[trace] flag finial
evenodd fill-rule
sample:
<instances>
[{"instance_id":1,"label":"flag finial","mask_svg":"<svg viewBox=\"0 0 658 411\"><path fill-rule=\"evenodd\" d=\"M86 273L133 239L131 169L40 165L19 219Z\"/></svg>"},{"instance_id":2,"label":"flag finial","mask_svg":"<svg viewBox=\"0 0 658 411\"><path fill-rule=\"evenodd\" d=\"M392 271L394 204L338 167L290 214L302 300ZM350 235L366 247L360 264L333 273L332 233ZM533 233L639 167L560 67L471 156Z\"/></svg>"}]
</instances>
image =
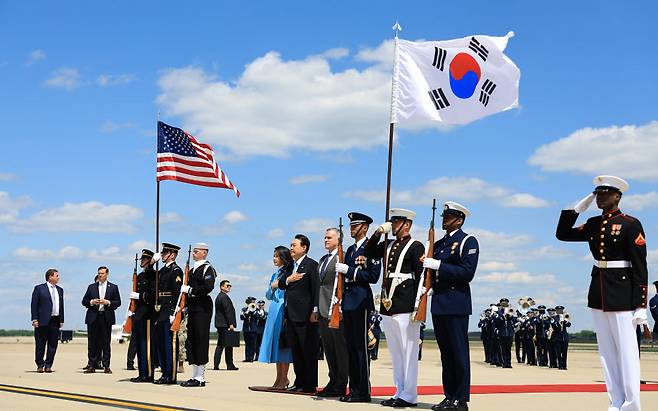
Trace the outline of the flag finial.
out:
<instances>
[{"instance_id":1,"label":"flag finial","mask_svg":"<svg viewBox=\"0 0 658 411\"><path fill-rule=\"evenodd\" d=\"M397 40L398 36L398 33L403 30L402 29L401 26L400 26L398 21L397 20L395 24L392 28L394 31L395 29L395 37Z\"/></svg>"}]
</instances>

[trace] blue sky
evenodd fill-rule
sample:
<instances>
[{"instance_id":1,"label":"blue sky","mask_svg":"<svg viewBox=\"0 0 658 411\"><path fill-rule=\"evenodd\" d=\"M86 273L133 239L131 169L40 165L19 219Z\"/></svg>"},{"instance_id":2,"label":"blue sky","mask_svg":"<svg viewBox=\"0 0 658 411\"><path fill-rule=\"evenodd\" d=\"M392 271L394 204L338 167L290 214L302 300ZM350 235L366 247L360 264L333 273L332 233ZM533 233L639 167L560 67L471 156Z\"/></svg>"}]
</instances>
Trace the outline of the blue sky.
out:
<instances>
[{"instance_id":1,"label":"blue sky","mask_svg":"<svg viewBox=\"0 0 658 411\"><path fill-rule=\"evenodd\" d=\"M416 130L398 127L394 151L393 204L418 211L414 234L425 239L432 199L461 201L474 212L464 228L479 237L483 254L473 287L475 312L504 296L514 300L525 294L546 305L564 304L573 314L575 330L593 326L585 306L590 264L585 244L560 244L553 236L560 210L588 194L595 174L618 174L631 184L621 208L643 221L650 252L650 281L656 280L658 219L654 216L658 199L658 128L655 101L655 2L639 2L630 9L617 2L473 2L463 5L447 2L300 2L197 2L183 5L172 2L43 2L0 2L0 77L2 140L5 154L0 161L0 311L0 328L29 328L29 293L48 267L58 267L66 293L67 328L83 328L82 296L98 265L110 266L110 280L119 284L126 299L135 251L154 242L156 118L185 129L214 147L227 174L243 193L239 200L229 191L163 181L161 240L183 245L202 240L212 246L210 257L222 277L232 279L237 306L249 295L262 297L271 271L271 251L300 231L311 235L311 257L322 256L321 232L351 211L367 212L378 221L383 218L390 85L392 24L398 19L406 40L445 40L474 34L503 35L512 29L516 34L505 51L521 70L520 108L459 127Z\"/></svg>"}]
</instances>

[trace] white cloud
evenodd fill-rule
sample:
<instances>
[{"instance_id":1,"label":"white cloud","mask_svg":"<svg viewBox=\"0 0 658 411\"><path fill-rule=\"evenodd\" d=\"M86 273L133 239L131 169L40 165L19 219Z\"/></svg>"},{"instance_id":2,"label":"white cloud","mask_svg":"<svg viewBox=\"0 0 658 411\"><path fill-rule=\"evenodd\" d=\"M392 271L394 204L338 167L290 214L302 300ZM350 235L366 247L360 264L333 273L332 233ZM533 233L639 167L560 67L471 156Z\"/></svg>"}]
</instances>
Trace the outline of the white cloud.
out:
<instances>
[{"instance_id":1,"label":"white cloud","mask_svg":"<svg viewBox=\"0 0 658 411\"><path fill-rule=\"evenodd\" d=\"M165 224L182 222L183 221L183 217L178 214L174 212L165 212L160 215L160 224Z\"/></svg>"},{"instance_id":2,"label":"white cloud","mask_svg":"<svg viewBox=\"0 0 658 411\"><path fill-rule=\"evenodd\" d=\"M259 267L258 266L257 264L249 263L243 263L238 266L238 269L241 271L246 271L250 272L257 271Z\"/></svg>"},{"instance_id":3,"label":"white cloud","mask_svg":"<svg viewBox=\"0 0 658 411\"><path fill-rule=\"evenodd\" d=\"M450 199L457 201L470 202L481 200L493 201L504 207L536 208L549 206L549 202L545 200L526 193L515 193L510 189L490 183L478 178L458 177L439 177L429 181L419 187L409 190L392 191L391 198L394 203L408 205L422 205L431 204L433 198ZM385 198L385 191L376 191L345 192L346 196L373 202L383 202Z\"/></svg>"},{"instance_id":4,"label":"white cloud","mask_svg":"<svg viewBox=\"0 0 658 411\"><path fill-rule=\"evenodd\" d=\"M10 223L16 220L20 211L21 210L29 205L31 201L28 197L22 197L14 199L6 192L0 191L0 224L5 223Z\"/></svg>"},{"instance_id":5,"label":"white cloud","mask_svg":"<svg viewBox=\"0 0 658 411\"><path fill-rule=\"evenodd\" d=\"M331 50L323 55L315 55L299 60L285 60L278 52L269 52L247 64L244 70L234 83L223 81L213 74L196 67L173 68L163 72L158 82L161 92L156 101L166 109L168 115L182 118L183 126L204 140L234 154L245 156L260 155L288 157L294 149L317 151L364 149L386 144L390 99L390 66L385 69L374 65L361 69L348 68L342 71L333 71L328 60L346 53Z\"/></svg>"},{"instance_id":6,"label":"white cloud","mask_svg":"<svg viewBox=\"0 0 658 411\"><path fill-rule=\"evenodd\" d=\"M289 179L289 183L293 185L297 185L318 182L323 182L327 180L329 176L323 175L305 175L303 176L299 176Z\"/></svg>"},{"instance_id":7,"label":"white cloud","mask_svg":"<svg viewBox=\"0 0 658 411\"><path fill-rule=\"evenodd\" d=\"M276 228L271 230L267 233L267 237L268 239L272 239L281 238L284 234L284 230L280 228Z\"/></svg>"},{"instance_id":8,"label":"white cloud","mask_svg":"<svg viewBox=\"0 0 658 411\"><path fill-rule=\"evenodd\" d=\"M246 215L239 211L236 210L228 212L223 218L223 221L228 223L231 224L235 224L239 222L245 221L248 219Z\"/></svg>"},{"instance_id":9,"label":"white cloud","mask_svg":"<svg viewBox=\"0 0 658 411\"><path fill-rule=\"evenodd\" d=\"M11 181L15 180L17 176L15 174L11 173L0 173L0 181Z\"/></svg>"},{"instance_id":10,"label":"white cloud","mask_svg":"<svg viewBox=\"0 0 658 411\"><path fill-rule=\"evenodd\" d=\"M79 247L71 246L65 246L59 250L53 251L49 249L35 249L24 247L16 249L13 253L14 257L23 260L31 260L35 261L48 260L63 260L80 259L83 254Z\"/></svg>"},{"instance_id":11,"label":"white cloud","mask_svg":"<svg viewBox=\"0 0 658 411\"><path fill-rule=\"evenodd\" d=\"M92 250L88 252L87 257L88 258L95 261L105 262L112 261L129 261L135 257L130 255L132 254L126 251L122 251L120 247L116 246L112 246L99 250Z\"/></svg>"},{"instance_id":12,"label":"white cloud","mask_svg":"<svg viewBox=\"0 0 658 411\"><path fill-rule=\"evenodd\" d=\"M46 80L44 84L47 86L57 88L62 88L70 91L80 87L81 85L80 74L78 70L74 68L63 67L57 70L53 73L52 77Z\"/></svg>"},{"instance_id":13,"label":"white cloud","mask_svg":"<svg viewBox=\"0 0 658 411\"><path fill-rule=\"evenodd\" d=\"M328 59L340 59L348 56L350 51L346 48L334 48L325 51L319 56L325 57Z\"/></svg>"},{"instance_id":14,"label":"white cloud","mask_svg":"<svg viewBox=\"0 0 658 411\"><path fill-rule=\"evenodd\" d=\"M13 221L9 226L12 231L19 232L81 232L128 233L134 231L134 222L142 217L142 210L129 205L107 205L94 201L80 203L67 203L59 207L40 211L26 219Z\"/></svg>"},{"instance_id":15,"label":"white cloud","mask_svg":"<svg viewBox=\"0 0 658 411\"><path fill-rule=\"evenodd\" d=\"M394 40L386 40L378 46L374 48L364 48L357 53L355 60L370 63L376 63L391 67L393 63L394 49Z\"/></svg>"},{"instance_id":16,"label":"white cloud","mask_svg":"<svg viewBox=\"0 0 658 411\"><path fill-rule=\"evenodd\" d=\"M533 275L528 272L522 271L518 271L514 272L493 272L489 274L476 276L476 281L481 282L515 284L551 285L556 283L556 279L554 275L550 274L537 275Z\"/></svg>"},{"instance_id":17,"label":"white cloud","mask_svg":"<svg viewBox=\"0 0 658 411\"><path fill-rule=\"evenodd\" d=\"M614 126L603 128L586 128L578 130L568 136L542 146L538 148L528 161L532 165L537 166L546 171L566 171L590 175L607 174L620 175L626 178L650 181L658 181L658 168L655 160L658 156L658 122L654 121L642 126L629 125L620 127Z\"/></svg>"},{"instance_id":18,"label":"white cloud","mask_svg":"<svg viewBox=\"0 0 658 411\"><path fill-rule=\"evenodd\" d=\"M301 220L294 224L294 230L298 232L306 234L311 233L323 233L328 228L333 226L331 220L319 218L315 218L313 219L307 219Z\"/></svg>"},{"instance_id":19,"label":"white cloud","mask_svg":"<svg viewBox=\"0 0 658 411\"><path fill-rule=\"evenodd\" d=\"M621 207L627 209L636 211L640 211L646 208L654 208L658 206L658 192L649 192L642 194L624 195L622 198Z\"/></svg>"},{"instance_id":20,"label":"white cloud","mask_svg":"<svg viewBox=\"0 0 658 411\"><path fill-rule=\"evenodd\" d=\"M530 251L529 257L539 259L558 259L566 257L573 255L569 250L549 245L547 246L543 246L536 249Z\"/></svg>"},{"instance_id":21,"label":"white cloud","mask_svg":"<svg viewBox=\"0 0 658 411\"><path fill-rule=\"evenodd\" d=\"M140 251L143 249L152 249L153 247L153 242L151 242L144 240L137 240L129 245L129 249L132 251Z\"/></svg>"},{"instance_id":22,"label":"white cloud","mask_svg":"<svg viewBox=\"0 0 658 411\"><path fill-rule=\"evenodd\" d=\"M46 53L42 50L38 49L31 51L28 55L28 56L27 60L25 64L28 66L30 66L40 61L42 61L46 59L47 58Z\"/></svg>"},{"instance_id":23,"label":"white cloud","mask_svg":"<svg viewBox=\"0 0 658 411\"><path fill-rule=\"evenodd\" d=\"M517 269L517 264L513 262L489 261L483 263L478 262L478 268L477 266L478 271L511 271Z\"/></svg>"},{"instance_id":24,"label":"white cloud","mask_svg":"<svg viewBox=\"0 0 658 411\"><path fill-rule=\"evenodd\" d=\"M136 78L134 74L102 74L97 77L96 83L101 87L120 85L131 83Z\"/></svg>"},{"instance_id":25,"label":"white cloud","mask_svg":"<svg viewBox=\"0 0 658 411\"><path fill-rule=\"evenodd\" d=\"M135 124L130 122L122 123L118 123L110 121L105 121L100 127L100 131L104 133L112 133L119 130L126 129L134 128Z\"/></svg>"}]
</instances>

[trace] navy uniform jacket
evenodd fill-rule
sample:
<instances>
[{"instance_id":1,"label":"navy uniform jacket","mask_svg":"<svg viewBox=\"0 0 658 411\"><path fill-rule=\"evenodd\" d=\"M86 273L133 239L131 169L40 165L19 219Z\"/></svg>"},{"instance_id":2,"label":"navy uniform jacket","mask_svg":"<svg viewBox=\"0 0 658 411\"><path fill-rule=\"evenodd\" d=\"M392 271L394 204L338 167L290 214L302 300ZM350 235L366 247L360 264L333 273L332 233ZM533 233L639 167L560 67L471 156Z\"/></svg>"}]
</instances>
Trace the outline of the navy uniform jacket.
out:
<instances>
[{"instance_id":1,"label":"navy uniform jacket","mask_svg":"<svg viewBox=\"0 0 658 411\"><path fill-rule=\"evenodd\" d=\"M368 241L366 237L361 245L357 250L356 244L352 244L347 250L345 254L344 263L349 266L348 272L344 276L344 290L342 302L342 311L354 311L360 309L374 310L374 305L372 291L370 285L378 282L381 270L381 264L379 259L366 259L366 263L357 266L356 261L357 257L364 255L366 245Z\"/></svg>"},{"instance_id":2,"label":"navy uniform jacket","mask_svg":"<svg viewBox=\"0 0 658 411\"><path fill-rule=\"evenodd\" d=\"M52 311L52 300L49 288L49 283L42 283L34 287L31 300L31 320L38 320L40 326L47 326L50 322ZM56 288L59 295L59 311L60 323L64 323L64 304L63 289L56 285Z\"/></svg>"},{"instance_id":3,"label":"navy uniform jacket","mask_svg":"<svg viewBox=\"0 0 658 411\"><path fill-rule=\"evenodd\" d=\"M588 242L593 259L601 261L630 261L632 266L627 268L600 268L593 266L591 273L591 281L588 294L588 307L605 311L630 311L640 308L646 308L648 275L646 258L647 254L644 232L640 221L633 217L624 214L619 210L603 215L599 215L588 219L586 223L578 227L573 228L579 214L573 210L563 210L559 220L555 236L561 241L577 241Z\"/></svg>"},{"instance_id":4,"label":"navy uniform jacket","mask_svg":"<svg viewBox=\"0 0 658 411\"><path fill-rule=\"evenodd\" d=\"M189 312L197 312L202 311L211 314L213 309L213 303L211 298L209 295L213 290L216 277L216 272L209 262L205 262L195 269L190 269L188 280L188 285L191 289L187 301L187 307Z\"/></svg>"},{"instance_id":5,"label":"navy uniform jacket","mask_svg":"<svg viewBox=\"0 0 658 411\"><path fill-rule=\"evenodd\" d=\"M391 273L396 269L399 258L408 241L414 241L407 251L401 266L401 273L413 273L415 278L402 281L396 288L392 300L393 303L390 310L387 310L382 303L380 307L380 315L389 315L414 312L414 308L417 291L421 280L423 269L420 259L424 253L424 247L422 243L411 239L410 235L399 240L395 239L388 257L388 272ZM385 254L385 245L383 241L379 244L379 237L376 233L366 244L365 255L368 259L383 259ZM390 293L391 286L393 282L393 278L383 279L383 286L387 293Z\"/></svg>"},{"instance_id":6,"label":"navy uniform jacket","mask_svg":"<svg viewBox=\"0 0 658 411\"><path fill-rule=\"evenodd\" d=\"M514 337L514 325L516 321L516 318L510 315L504 313L502 309L498 313L496 319L496 325L499 331L499 336L504 337Z\"/></svg>"},{"instance_id":7,"label":"navy uniform jacket","mask_svg":"<svg viewBox=\"0 0 658 411\"><path fill-rule=\"evenodd\" d=\"M649 303L649 308L654 321L654 325L653 330L654 333L658 333L658 294L657 294L653 297L652 297Z\"/></svg>"},{"instance_id":8,"label":"navy uniform jacket","mask_svg":"<svg viewBox=\"0 0 658 411\"><path fill-rule=\"evenodd\" d=\"M175 310L183 278L183 273L180 267L173 261L169 266L165 266L159 270L159 293L158 302L160 306L160 310L156 321L169 321L169 316L174 315Z\"/></svg>"},{"instance_id":9,"label":"navy uniform jacket","mask_svg":"<svg viewBox=\"0 0 658 411\"><path fill-rule=\"evenodd\" d=\"M258 323L259 317L257 313L257 309L253 311L249 311L248 307L243 307L241 311L240 318L243 322L242 332L251 332L256 333L258 330Z\"/></svg>"},{"instance_id":10,"label":"navy uniform jacket","mask_svg":"<svg viewBox=\"0 0 658 411\"><path fill-rule=\"evenodd\" d=\"M552 335L552 340L559 341L568 341L569 337L567 328L571 326L571 324L568 320L559 321L559 315L551 319L551 326L553 330Z\"/></svg>"},{"instance_id":11,"label":"navy uniform jacket","mask_svg":"<svg viewBox=\"0 0 658 411\"><path fill-rule=\"evenodd\" d=\"M441 261L439 269L434 277L431 313L435 315L468 315L472 314L471 292L469 283L473 280L477 266L479 254L479 244L475 237L469 236L459 228L452 235L448 234L434 244L433 258Z\"/></svg>"},{"instance_id":12,"label":"navy uniform jacket","mask_svg":"<svg viewBox=\"0 0 658 411\"><path fill-rule=\"evenodd\" d=\"M82 305L87 308L85 319L85 324L92 324L97 318L100 305L91 305L91 300L100 298L98 287L99 283L95 282L90 284L82 300ZM113 325L115 324L115 315L114 311L122 304L118 287L114 284L107 281L105 292L105 299L110 301L110 305L106 305L104 309L108 324Z\"/></svg>"},{"instance_id":13,"label":"navy uniform jacket","mask_svg":"<svg viewBox=\"0 0 658 411\"><path fill-rule=\"evenodd\" d=\"M137 292L139 295L139 299L135 300L135 310L133 319L136 321L152 319L154 314L155 290L155 271L152 266L148 266L141 272L137 276Z\"/></svg>"}]
</instances>

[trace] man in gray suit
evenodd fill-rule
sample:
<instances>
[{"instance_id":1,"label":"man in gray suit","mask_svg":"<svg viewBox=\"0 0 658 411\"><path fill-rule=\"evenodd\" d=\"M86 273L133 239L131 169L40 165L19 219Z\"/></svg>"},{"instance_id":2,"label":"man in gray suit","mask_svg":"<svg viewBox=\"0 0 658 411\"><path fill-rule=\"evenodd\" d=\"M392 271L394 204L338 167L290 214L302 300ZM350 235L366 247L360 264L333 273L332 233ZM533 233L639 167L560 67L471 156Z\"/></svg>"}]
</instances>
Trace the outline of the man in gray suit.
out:
<instances>
[{"instance_id":1,"label":"man in gray suit","mask_svg":"<svg viewBox=\"0 0 658 411\"><path fill-rule=\"evenodd\" d=\"M341 397L345 395L348 378L348 354L345 343L342 319L338 329L329 328L330 315L329 311L334 291L336 276L337 249L339 241L339 231L335 228L330 228L325 231L324 244L328 253L319 260L318 270L320 281L319 299L320 331L323 347L329 370L329 382L317 396L322 397ZM338 303L333 309L341 309Z\"/></svg>"}]
</instances>

